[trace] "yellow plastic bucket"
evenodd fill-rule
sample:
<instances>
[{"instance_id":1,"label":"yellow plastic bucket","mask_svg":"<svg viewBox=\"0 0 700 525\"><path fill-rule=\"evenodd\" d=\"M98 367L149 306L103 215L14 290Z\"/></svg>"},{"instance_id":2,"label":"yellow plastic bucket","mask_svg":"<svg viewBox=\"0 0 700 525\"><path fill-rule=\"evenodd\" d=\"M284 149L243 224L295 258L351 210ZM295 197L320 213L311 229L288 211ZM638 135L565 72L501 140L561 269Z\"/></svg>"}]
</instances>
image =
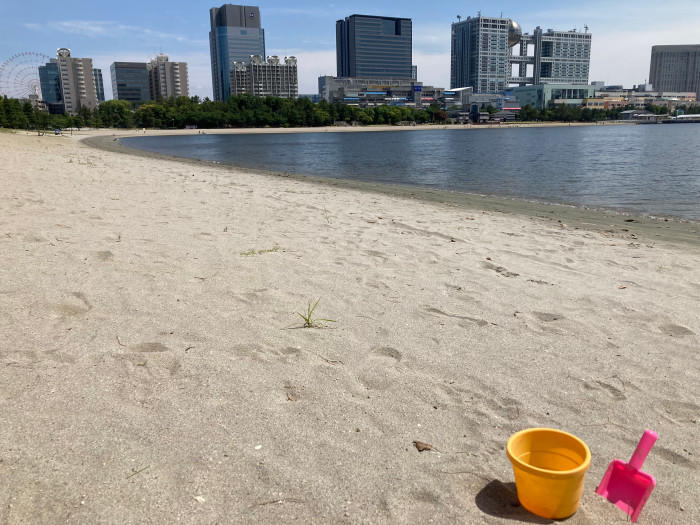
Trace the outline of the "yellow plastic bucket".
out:
<instances>
[{"instance_id":1,"label":"yellow plastic bucket","mask_svg":"<svg viewBox=\"0 0 700 525\"><path fill-rule=\"evenodd\" d=\"M591 454L587 445L574 435L559 430L544 428L533 428L518 432L509 438L506 448L507 455L513 465L516 486L519 501L524 508L538 516L549 519L561 519L569 517L577 511L584 486L584 477L590 465Z\"/></svg>"}]
</instances>

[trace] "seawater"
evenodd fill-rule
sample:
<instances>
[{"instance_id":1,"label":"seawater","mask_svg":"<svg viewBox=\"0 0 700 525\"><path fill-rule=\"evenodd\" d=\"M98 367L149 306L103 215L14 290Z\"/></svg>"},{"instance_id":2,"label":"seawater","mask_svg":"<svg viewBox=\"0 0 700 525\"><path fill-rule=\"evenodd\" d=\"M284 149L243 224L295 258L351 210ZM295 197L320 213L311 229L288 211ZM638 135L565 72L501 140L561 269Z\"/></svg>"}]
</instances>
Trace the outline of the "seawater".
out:
<instances>
[{"instance_id":1,"label":"seawater","mask_svg":"<svg viewBox=\"0 0 700 525\"><path fill-rule=\"evenodd\" d=\"M700 124L660 125L436 130L339 133L335 132L247 134L201 134L181 136L149 136L120 139L125 146L169 155L220 162L242 167L327 177L426 187L436 189L511 197L630 211L636 213L700 220Z\"/></svg>"}]
</instances>

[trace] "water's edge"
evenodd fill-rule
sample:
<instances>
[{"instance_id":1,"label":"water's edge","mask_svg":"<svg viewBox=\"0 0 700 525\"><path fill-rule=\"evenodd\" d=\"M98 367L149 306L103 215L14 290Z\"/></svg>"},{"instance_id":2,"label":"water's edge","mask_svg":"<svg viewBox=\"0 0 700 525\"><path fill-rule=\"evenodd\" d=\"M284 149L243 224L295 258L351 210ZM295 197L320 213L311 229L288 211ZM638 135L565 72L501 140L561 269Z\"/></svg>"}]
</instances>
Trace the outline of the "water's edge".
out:
<instances>
[{"instance_id":1,"label":"water's edge","mask_svg":"<svg viewBox=\"0 0 700 525\"><path fill-rule=\"evenodd\" d=\"M634 235L648 242L660 241L700 247L700 221L667 217L648 216L629 211L588 207L575 204L547 202L529 199L424 188L424 187L361 181L292 173L284 173L246 167L238 167L233 164L168 155L131 147L121 143L120 138L138 138L139 134L118 136L94 136L81 139L81 142L91 147L105 151L154 159L173 161L199 166L213 167L229 172L234 171L287 178L329 186L374 193L482 211L520 215L547 223L562 223L572 228L606 233L616 237L630 238Z\"/></svg>"}]
</instances>

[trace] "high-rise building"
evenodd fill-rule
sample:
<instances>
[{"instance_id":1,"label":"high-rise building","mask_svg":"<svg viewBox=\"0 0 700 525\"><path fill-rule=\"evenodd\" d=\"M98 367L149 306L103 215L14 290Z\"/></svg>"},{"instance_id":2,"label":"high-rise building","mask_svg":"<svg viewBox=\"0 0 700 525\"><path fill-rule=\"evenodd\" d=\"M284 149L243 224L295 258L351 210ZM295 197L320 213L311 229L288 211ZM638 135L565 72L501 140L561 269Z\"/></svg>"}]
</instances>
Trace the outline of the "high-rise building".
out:
<instances>
[{"instance_id":1,"label":"high-rise building","mask_svg":"<svg viewBox=\"0 0 700 525\"><path fill-rule=\"evenodd\" d=\"M298 98L298 82L297 61L295 57L286 57L283 62L278 56L268 57L266 62L260 55L254 55L248 62L240 61L234 62L232 70L230 74L231 96L246 94L257 96L273 96L293 99Z\"/></svg>"},{"instance_id":2,"label":"high-rise building","mask_svg":"<svg viewBox=\"0 0 700 525\"><path fill-rule=\"evenodd\" d=\"M557 31L549 29L545 32L539 26L534 30L533 35L523 34L520 40L520 50L518 56L512 56L510 63L518 65L518 75L510 77L510 83L519 85L562 84L587 85L589 81L590 57L592 35L587 32L573 31ZM532 76L527 71L529 66L532 66ZM530 45L534 50L530 55Z\"/></svg>"},{"instance_id":3,"label":"high-rise building","mask_svg":"<svg viewBox=\"0 0 700 525\"><path fill-rule=\"evenodd\" d=\"M147 65L146 63L130 62L115 62L110 65L113 96L113 100L124 100L135 104L139 104L148 101L150 98L149 79Z\"/></svg>"},{"instance_id":4,"label":"high-rise building","mask_svg":"<svg viewBox=\"0 0 700 525\"><path fill-rule=\"evenodd\" d=\"M168 55L160 54L148 63L148 70L150 93L150 98L153 100L165 99L189 95L187 62L170 62Z\"/></svg>"},{"instance_id":5,"label":"high-rise building","mask_svg":"<svg viewBox=\"0 0 700 525\"><path fill-rule=\"evenodd\" d=\"M684 92L695 92L700 99L700 45L659 45L652 47L649 81L655 90L661 91Z\"/></svg>"},{"instance_id":6,"label":"high-rise building","mask_svg":"<svg viewBox=\"0 0 700 525\"><path fill-rule=\"evenodd\" d=\"M336 22L337 77L395 79L412 79L412 19L360 15L355 14Z\"/></svg>"},{"instance_id":7,"label":"high-rise building","mask_svg":"<svg viewBox=\"0 0 700 525\"><path fill-rule=\"evenodd\" d=\"M92 59L72 57L69 48L60 48L57 52L57 63L62 96L65 112L72 115L78 114L83 107L93 109L97 107L98 101L92 64Z\"/></svg>"},{"instance_id":8,"label":"high-rise building","mask_svg":"<svg viewBox=\"0 0 700 525\"><path fill-rule=\"evenodd\" d=\"M226 100L231 93L230 78L233 62L248 62L253 55L265 56L265 44L264 31L261 25L260 9L256 6L249 6L225 4L220 7L210 9L210 20L211 30L209 34L213 91L214 99L218 101Z\"/></svg>"},{"instance_id":9,"label":"high-rise building","mask_svg":"<svg viewBox=\"0 0 700 525\"><path fill-rule=\"evenodd\" d=\"M42 98L46 104L48 111L52 114L62 114L66 111L64 105L57 59L50 59L50 61L43 66L39 66L39 74Z\"/></svg>"},{"instance_id":10,"label":"high-rise building","mask_svg":"<svg viewBox=\"0 0 700 525\"><path fill-rule=\"evenodd\" d=\"M105 101L104 86L103 81L102 70L97 68L93 68L93 74L96 90L97 98L100 103Z\"/></svg>"},{"instance_id":11,"label":"high-rise building","mask_svg":"<svg viewBox=\"0 0 700 525\"><path fill-rule=\"evenodd\" d=\"M501 92L508 86L510 47L515 44L508 38L511 31L515 31L516 25L509 19L477 16L452 24L451 59L451 88L472 87L476 93L494 93Z\"/></svg>"},{"instance_id":12,"label":"high-rise building","mask_svg":"<svg viewBox=\"0 0 700 525\"><path fill-rule=\"evenodd\" d=\"M587 32L543 30L538 26L532 35L523 34L518 24L511 19L484 17L480 15L452 24L451 61L451 88L472 87L476 93L500 93L511 84L526 85L555 84L588 84L591 42L591 34ZM512 49L520 44L519 54L514 55ZM517 76L511 73L515 64L518 70Z\"/></svg>"}]
</instances>

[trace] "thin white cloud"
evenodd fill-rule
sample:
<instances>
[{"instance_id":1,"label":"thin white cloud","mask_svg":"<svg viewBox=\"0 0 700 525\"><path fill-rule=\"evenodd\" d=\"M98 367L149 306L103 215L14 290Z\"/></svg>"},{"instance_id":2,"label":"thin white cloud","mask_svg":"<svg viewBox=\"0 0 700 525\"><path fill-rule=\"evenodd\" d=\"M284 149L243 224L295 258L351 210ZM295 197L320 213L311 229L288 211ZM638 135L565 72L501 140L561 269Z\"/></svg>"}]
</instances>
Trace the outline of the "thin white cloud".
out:
<instances>
[{"instance_id":1,"label":"thin white cloud","mask_svg":"<svg viewBox=\"0 0 700 525\"><path fill-rule=\"evenodd\" d=\"M439 23L427 24L414 22L413 27L413 45L414 51L430 53L429 52L437 53L440 52L450 51L450 46L451 30L450 23Z\"/></svg>"},{"instance_id":2,"label":"thin white cloud","mask_svg":"<svg viewBox=\"0 0 700 525\"><path fill-rule=\"evenodd\" d=\"M25 23L24 27L37 31L57 31L67 34L71 34L91 38L128 38L133 40L144 41L174 42L202 46L208 45L208 39L192 39L182 35L157 31L144 27L119 23L111 21L87 20L65 20L52 22L48 24Z\"/></svg>"},{"instance_id":3,"label":"thin white cloud","mask_svg":"<svg viewBox=\"0 0 700 525\"><path fill-rule=\"evenodd\" d=\"M117 25L117 31L124 33L129 33L130 36L140 36L147 37L152 40L166 41L174 41L180 43L185 43L200 46L208 46L209 42L208 39L194 39L183 36L179 34L165 33L137 26L125 25Z\"/></svg>"},{"instance_id":4,"label":"thin white cloud","mask_svg":"<svg viewBox=\"0 0 700 525\"><path fill-rule=\"evenodd\" d=\"M52 25L54 29L65 33L78 35L93 38L107 34L108 30L111 25L116 25L109 22L76 20L70 20L66 21L58 21L53 23Z\"/></svg>"}]
</instances>

